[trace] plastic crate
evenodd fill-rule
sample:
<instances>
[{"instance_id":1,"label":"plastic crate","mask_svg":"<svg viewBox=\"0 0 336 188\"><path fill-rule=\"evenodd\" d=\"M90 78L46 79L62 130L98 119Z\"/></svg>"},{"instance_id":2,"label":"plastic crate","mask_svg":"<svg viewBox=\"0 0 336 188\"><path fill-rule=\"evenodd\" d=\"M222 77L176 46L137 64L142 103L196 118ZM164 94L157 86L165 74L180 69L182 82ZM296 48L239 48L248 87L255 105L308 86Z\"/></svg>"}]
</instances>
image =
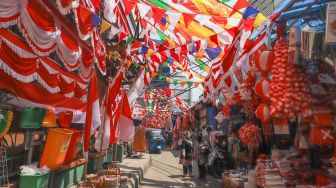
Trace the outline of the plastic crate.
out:
<instances>
[{"instance_id":1,"label":"plastic crate","mask_svg":"<svg viewBox=\"0 0 336 188\"><path fill-rule=\"evenodd\" d=\"M19 188L48 188L49 178L49 172L48 174L40 175L20 175L19 186Z\"/></svg>"}]
</instances>

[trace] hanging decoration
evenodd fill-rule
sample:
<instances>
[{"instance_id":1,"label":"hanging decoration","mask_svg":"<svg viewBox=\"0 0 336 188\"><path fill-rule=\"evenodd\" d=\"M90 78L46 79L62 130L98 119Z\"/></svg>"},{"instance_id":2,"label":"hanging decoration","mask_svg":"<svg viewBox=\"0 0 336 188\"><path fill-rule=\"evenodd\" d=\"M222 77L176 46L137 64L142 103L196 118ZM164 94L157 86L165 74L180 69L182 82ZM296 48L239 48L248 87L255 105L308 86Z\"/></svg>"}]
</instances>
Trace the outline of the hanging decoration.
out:
<instances>
[{"instance_id":1,"label":"hanging decoration","mask_svg":"<svg viewBox=\"0 0 336 188\"><path fill-rule=\"evenodd\" d=\"M240 140L241 138L242 143L248 146L249 150L253 150L257 148L259 145L261 141L261 130L252 122L250 121L246 123L239 129L238 133Z\"/></svg>"},{"instance_id":2,"label":"hanging decoration","mask_svg":"<svg viewBox=\"0 0 336 188\"><path fill-rule=\"evenodd\" d=\"M0 109L0 138L2 138L8 131L11 125L13 117L13 112L11 111Z\"/></svg>"}]
</instances>

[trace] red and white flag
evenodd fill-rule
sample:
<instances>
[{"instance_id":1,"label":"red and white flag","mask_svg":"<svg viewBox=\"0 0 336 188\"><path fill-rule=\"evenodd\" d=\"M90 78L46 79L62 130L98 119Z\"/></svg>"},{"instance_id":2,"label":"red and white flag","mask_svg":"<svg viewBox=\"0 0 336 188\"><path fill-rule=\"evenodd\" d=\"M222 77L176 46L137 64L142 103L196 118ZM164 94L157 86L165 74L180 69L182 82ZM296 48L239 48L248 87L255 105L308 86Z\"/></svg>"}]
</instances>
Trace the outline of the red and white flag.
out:
<instances>
[{"instance_id":1,"label":"red and white flag","mask_svg":"<svg viewBox=\"0 0 336 188\"><path fill-rule=\"evenodd\" d=\"M87 109L85 125L84 136L84 153L86 158L88 157L88 153L90 145L90 138L92 133L101 125L100 112L99 102L98 91L97 78L95 73L93 73L89 90L87 104Z\"/></svg>"},{"instance_id":2,"label":"red and white flag","mask_svg":"<svg viewBox=\"0 0 336 188\"><path fill-rule=\"evenodd\" d=\"M129 142L133 141L135 132L135 130L132 118L132 112L131 108L129 104L128 97L126 92L124 92L123 97L122 110L118 125L119 135L119 139L124 141Z\"/></svg>"}]
</instances>

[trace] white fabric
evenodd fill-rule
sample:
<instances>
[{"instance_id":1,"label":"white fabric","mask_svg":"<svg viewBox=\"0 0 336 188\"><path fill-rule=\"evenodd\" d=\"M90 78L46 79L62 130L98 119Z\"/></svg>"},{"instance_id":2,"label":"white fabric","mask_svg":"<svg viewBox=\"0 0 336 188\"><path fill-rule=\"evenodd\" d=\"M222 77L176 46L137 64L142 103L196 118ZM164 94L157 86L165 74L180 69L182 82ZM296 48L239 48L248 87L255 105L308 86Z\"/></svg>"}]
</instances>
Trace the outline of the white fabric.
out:
<instances>
[{"instance_id":1,"label":"white fabric","mask_svg":"<svg viewBox=\"0 0 336 188\"><path fill-rule=\"evenodd\" d=\"M79 65L79 59L81 58L81 54L82 52L80 47L78 51L72 51L66 46L62 40L57 40L57 47L56 51L58 55L64 64L67 69L67 70L72 71L77 70Z\"/></svg>"},{"instance_id":2,"label":"white fabric","mask_svg":"<svg viewBox=\"0 0 336 188\"><path fill-rule=\"evenodd\" d=\"M48 49L53 47L58 39L59 39L60 32L61 31L57 30L54 32L47 32L38 27L34 22L29 15L27 11L21 11L21 15L20 19L21 19L20 24L21 31L26 40L31 48L32 48L34 52L41 56L46 56L50 54L53 50L53 49L50 50L46 52L42 52L38 50L35 46L35 45L43 49ZM21 27L22 25L24 28ZM26 31L27 33L23 32Z\"/></svg>"},{"instance_id":3,"label":"white fabric","mask_svg":"<svg viewBox=\"0 0 336 188\"><path fill-rule=\"evenodd\" d=\"M194 19L198 21L201 26L204 26L205 23L209 22L209 21L211 18L211 16L202 14L197 14Z\"/></svg>"},{"instance_id":4,"label":"white fabric","mask_svg":"<svg viewBox=\"0 0 336 188\"><path fill-rule=\"evenodd\" d=\"M119 139L123 141L130 142L132 142L134 138L135 130L133 122L133 120L129 118L123 114L122 114L119 120L118 126L119 128Z\"/></svg>"},{"instance_id":5,"label":"white fabric","mask_svg":"<svg viewBox=\"0 0 336 188\"><path fill-rule=\"evenodd\" d=\"M109 39L113 39L114 36L120 32L120 30L116 27L113 25L111 25L110 31L108 37Z\"/></svg>"},{"instance_id":6,"label":"white fabric","mask_svg":"<svg viewBox=\"0 0 336 188\"><path fill-rule=\"evenodd\" d=\"M138 9L139 9L140 17L143 18L144 18L151 8L151 7L143 3L137 3Z\"/></svg>"},{"instance_id":7,"label":"white fabric","mask_svg":"<svg viewBox=\"0 0 336 188\"><path fill-rule=\"evenodd\" d=\"M92 116L91 129L91 133L97 129L101 124L101 120L100 115L101 115L100 113L99 98L98 98L94 101L92 109Z\"/></svg>"},{"instance_id":8,"label":"white fabric","mask_svg":"<svg viewBox=\"0 0 336 188\"><path fill-rule=\"evenodd\" d=\"M140 75L134 83L131 88L129 92L128 93L128 99L131 106L132 108L132 104L133 106L135 100L141 95L142 95L143 90L145 85L143 79L145 74L145 70L143 70Z\"/></svg>"},{"instance_id":9,"label":"white fabric","mask_svg":"<svg viewBox=\"0 0 336 188\"><path fill-rule=\"evenodd\" d=\"M1 0L0 7L0 17L2 18L11 17L19 13L20 9L20 4L21 0L5 0ZM17 19L3 23L0 23L0 28L6 28L17 23ZM23 1L25 0L22 0Z\"/></svg>"},{"instance_id":10,"label":"white fabric","mask_svg":"<svg viewBox=\"0 0 336 188\"><path fill-rule=\"evenodd\" d=\"M170 29L168 30L174 30L176 25L178 22L181 15L181 13L179 12L177 12L169 10L167 11L166 12L167 16L168 14L169 19L169 23L170 23L168 28Z\"/></svg>"},{"instance_id":11,"label":"white fabric","mask_svg":"<svg viewBox=\"0 0 336 188\"><path fill-rule=\"evenodd\" d=\"M62 0L56 0L56 4L61 14L65 15L70 13L72 8L73 9L74 9L78 7L79 5L79 0L75 0L68 5L69 6L63 7L61 3Z\"/></svg>"},{"instance_id":12,"label":"white fabric","mask_svg":"<svg viewBox=\"0 0 336 188\"><path fill-rule=\"evenodd\" d=\"M99 127L98 136L95 142L95 144L94 148L98 151L102 150L100 149L105 149L109 147L110 135L110 116L106 115L105 120L105 126L103 126L103 125ZM104 122L103 121L102 119L102 125Z\"/></svg>"},{"instance_id":13,"label":"white fabric","mask_svg":"<svg viewBox=\"0 0 336 188\"><path fill-rule=\"evenodd\" d=\"M115 14L114 13L114 9L117 5L117 2L116 4L115 0L104 0L104 15L105 19L112 23L115 23L117 18Z\"/></svg>"}]
</instances>

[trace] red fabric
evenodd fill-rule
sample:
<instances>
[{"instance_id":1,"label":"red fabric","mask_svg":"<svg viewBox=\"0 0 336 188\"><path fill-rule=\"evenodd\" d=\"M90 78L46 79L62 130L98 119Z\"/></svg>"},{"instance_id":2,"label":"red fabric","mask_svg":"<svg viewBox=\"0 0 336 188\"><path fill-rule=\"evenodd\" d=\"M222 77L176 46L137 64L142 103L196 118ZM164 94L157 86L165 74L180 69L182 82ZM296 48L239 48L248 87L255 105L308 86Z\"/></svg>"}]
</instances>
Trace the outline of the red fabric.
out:
<instances>
[{"instance_id":1,"label":"red fabric","mask_svg":"<svg viewBox=\"0 0 336 188\"><path fill-rule=\"evenodd\" d=\"M61 34L60 36L63 42L70 50L74 51L78 51L79 49L79 47L76 39L73 38L69 32L65 29L63 28L65 27L61 27Z\"/></svg>"},{"instance_id":2,"label":"red fabric","mask_svg":"<svg viewBox=\"0 0 336 188\"><path fill-rule=\"evenodd\" d=\"M85 111L86 109L86 103L83 102L78 99L72 98L67 98L63 95L59 94L54 94L50 93L39 85L32 83L23 83L11 77L4 72L0 69L0 88L6 89L10 91L13 91L17 96L18 97L35 103L57 107L65 108L75 110Z\"/></svg>"},{"instance_id":3,"label":"red fabric","mask_svg":"<svg viewBox=\"0 0 336 188\"><path fill-rule=\"evenodd\" d=\"M154 19L155 23L159 21L160 21L164 14L165 14L166 10L156 7L152 7L152 14L154 15L152 15Z\"/></svg>"},{"instance_id":4,"label":"red fabric","mask_svg":"<svg viewBox=\"0 0 336 188\"><path fill-rule=\"evenodd\" d=\"M36 25L41 29L45 31L52 32L53 32L56 30L55 23L53 16L49 13L45 7L38 2L40 1L34 0L29 0L26 8L27 12L30 16Z\"/></svg>"},{"instance_id":5,"label":"red fabric","mask_svg":"<svg viewBox=\"0 0 336 188\"><path fill-rule=\"evenodd\" d=\"M234 6L233 5L233 9L230 15L230 16L237 12L239 12L241 9L249 7L251 5L245 0L238 0Z\"/></svg>"},{"instance_id":6,"label":"red fabric","mask_svg":"<svg viewBox=\"0 0 336 188\"><path fill-rule=\"evenodd\" d=\"M119 36L119 42L121 42L129 35L127 33L121 32Z\"/></svg>"},{"instance_id":7,"label":"red fabric","mask_svg":"<svg viewBox=\"0 0 336 188\"><path fill-rule=\"evenodd\" d=\"M310 132L310 140L309 138L310 144L317 145L321 145L334 144L335 137L334 139L332 132L332 128L330 127L324 127L316 126L312 126Z\"/></svg>"},{"instance_id":8,"label":"red fabric","mask_svg":"<svg viewBox=\"0 0 336 188\"><path fill-rule=\"evenodd\" d=\"M51 87L54 88L60 85L59 84L58 74L49 74L49 72L45 69L43 65L39 65L37 69L37 71L40 76L44 81L45 82Z\"/></svg>"},{"instance_id":9,"label":"red fabric","mask_svg":"<svg viewBox=\"0 0 336 188\"><path fill-rule=\"evenodd\" d=\"M184 20L186 28L187 26L188 28L188 26L193 19L195 18L196 14L182 13Z\"/></svg>"},{"instance_id":10,"label":"red fabric","mask_svg":"<svg viewBox=\"0 0 336 188\"><path fill-rule=\"evenodd\" d=\"M111 144L115 143L118 139L118 122L121 115L123 103L123 99L120 99L118 103L114 105L116 109L116 110L113 115L113 118L111 118L111 125L113 125L110 129L110 144ZM120 94L122 92L118 93ZM121 91L123 90L119 90Z\"/></svg>"},{"instance_id":11,"label":"red fabric","mask_svg":"<svg viewBox=\"0 0 336 188\"><path fill-rule=\"evenodd\" d=\"M80 5L79 6L76 10L78 18L77 20L78 22L78 26L80 30L80 31L83 35L87 35L92 29L92 13L87 9L84 6Z\"/></svg>"},{"instance_id":12,"label":"red fabric","mask_svg":"<svg viewBox=\"0 0 336 188\"><path fill-rule=\"evenodd\" d=\"M127 17L128 13L129 15L130 13L133 9L136 4L136 2L131 0L123 0L123 2L125 9L125 14Z\"/></svg>"},{"instance_id":13,"label":"red fabric","mask_svg":"<svg viewBox=\"0 0 336 188\"><path fill-rule=\"evenodd\" d=\"M59 86L61 90L61 93L64 94L68 94L74 91L75 85L75 83L74 82L68 83L64 80L62 79L60 79Z\"/></svg>"},{"instance_id":14,"label":"red fabric","mask_svg":"<svg viewBox=\"0 0 336 188\"><path fill-rule=\"evenodd\" d=\"M93 33L94 48L95 56L97 60L97 65L102 74L106 74L106 66L105 62L106 56L106 48L105 44L100 35L97 29L95 29Z\"/></svg>"},{"instance_id":15,"label":"red fabric","mask_svg":"<svg viewBox=\"0 0 336 188\"><path fill-rule=\"evenodd\" d=\"M70 5L70 3L74 2L74 0L60 0L62 7L64 8Z\"/></svg>"},{"instance_id":16,"label":"red fabric","mask_svg":"<svg viewBox=\"0 0 336 188\"><path fill-rule=\"evenodd\" d=\"M212 16L212 18L210 20L215 23L218 24L226 25L227 23L227 18L226 17L218 16Z\"/></svg>"},{"instance_id":17,"label":"red fabric","mask_svg":"<svg viewBox=\"0 0 336 188\"><path fill-rule=\"evenodd\" d=\"M211 36L210 35L210 40L216 44L218 46L219 46L218 39L218 35L216 34Z\"/></svg>"},{"instance_id":18,"label":"red fabric","mask_svg":"<svg viewBox=\"0 0 336 188\"><path fill-rule=\"evenodd\" d=\"M325 126L332 127L334 124L334 120L333 122L334 116L331 114L316 114L314 117L314 123L319 126Z\"/></svg>"},{"instance_id":19,"label":"red fabric","mask_svg":"<svg viewBox=\"0 0 336 188\"><path fill-rule=\"evenodd\" d=\"M91 129L93 110L93 103L97 102L99 100L98 95L98 91L97 78L95 73L93 73L90 86L89 88L87 104L87 110L85 122L84 137L84 152L88 152L89 151L90 143Z\"/></svg>"},{"instance_id":20,"label":"red fabric","mask_svg":"<svg viewBox=\"0 0 336 188\"><path fill-rule=\"evenodd\" d=\"M59 116L59 120L58 122L60 126L60 127L65 128L69 128L71 125L73 117L73 112L71 111L63 111L61 112L60 112Z\"/></svg>"}]
</instances>

